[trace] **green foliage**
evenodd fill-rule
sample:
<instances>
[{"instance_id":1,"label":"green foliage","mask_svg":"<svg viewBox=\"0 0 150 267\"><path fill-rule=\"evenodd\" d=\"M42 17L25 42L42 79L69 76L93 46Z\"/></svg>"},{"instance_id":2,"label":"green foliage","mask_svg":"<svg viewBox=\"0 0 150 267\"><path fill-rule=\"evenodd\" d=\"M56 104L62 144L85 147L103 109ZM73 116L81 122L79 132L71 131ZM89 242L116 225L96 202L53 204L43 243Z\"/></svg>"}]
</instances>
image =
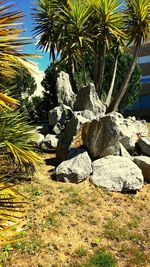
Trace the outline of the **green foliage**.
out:
<instances>
[{"instance_id":1,"label":"green foliage","mask_svg":"<svg viewBox=\"0 0 150 267\"><path fill-rule=\"evenodd\" d=\"M97 251L93 257L91 259L88 264L83 265L83 267L115 267L116 265L116 261L114 257L109 253L104 251Z\"/></svg>"},{"instance_id":2,"label":"green foliage","mask_svg":"<svg viewBox=\"0 0 150 267\"><path fill-rule=\"evenodd\" d=\"M137 90L130 98L131 90L128 85L132 75L133 83L139 87L138 81L133 79L132 74L139 54L141 43L149 39L150 26L149 11L149 0L135 0L127 1L122 5L121 0L93 0L63 1L55 0L51 1L45 0L37 0L35 3L34 16L36 25L34 30L36 36L40 36L38 44L39 48L46 51L50 50L50 56L54 63L55 62L58 54L61 53L61 60L59 61L59 65L64 63L66 64L72 85L75 91L74 78L75 77L78 83L82 80L84 84L89 83L88 67L89 63L86 59L87 50L89 50L89 54L93 56L94 62L92 70L92 74L98 95L104 99L106 99L106 94L108 90L102 86L104 79L106 84L106 69L105 67L107 56L112 49L123 53L133 41L136 47L134 57L130 63L127 72L123 69L124 77L120 81L121 83L116 84L116 94L114 91L114 95L110 104L110 110L118 109L118 107L121 101L120 109L122 110L133 102L137 96ZM128 99L124 95L127 89L128 86ZM112 71L114 68L115 64L113 64ZM111 75L112 80L113 75Z\"/></svg>"},{"instance_id":3,"label":"green foliage","mask_svg":"<svg viewBox=\"0 0 150 267\"><path fill-rule=\"evenodd\" d=\"M45 72L45 76L42 82L42 86L44 87L44 92L43 97L37 96L32 97L32 98L29 102L28 99L24 99L22 105L22 109L32 121L37 123L42 121L43 122L47 121L48 119L48 111L57 106L56 86L57 73L56 69L52 63L46 70Z\"/></svg>"},{"instance_id":4,"label":"green foliage","mask_svg":"<svg viewBox=\"0 0 150 267\"><path fill-rule=\"evenodd\" d=\"M141 87L141 80L140 82L141 74L141 70L140 68L137 64L136 66L133 73L129 83L125 94L119 106L119 110L122 111L126 108L130 107L136 100L138 98L140 89ZM122 83L122 80L125 78L126 74L130 67L131 61L132 63L133 58L134 57L129 54L125 54L121 55L120 53L118 60L118 65L117 70L115 83L112 98L114 98L118 93ZM110 85L113 72L114 60L114 58L112 54L107 55L103 85L103 96L104 100L108 92Z\"/></svg>"},{"instance_id":5,"label":"green foliage","mask_svg":"<svg viewBox=\"0 0 150 267\"><path fill-rule=\"evenodd\" d=\"M45 111L54 108L56 105L57 107L57 102L56 87L56 83L58 71L57 68L57 64L51 64L45 71L45 76L42 82L42 86L43 86L45 90L44 91L44 95L43 100L45 104Z\"/></svg>"},{"instance_id":6,"label":"green foliage","mask_svg":"<svg viewBox=\"0 0 150 267\"><path fill-rule=\"evenodd\" d=\"M40 156L33 151L30 143L32 139L31 127L24 120L18 112L13 109L15 107L19 104L18 101L8 96L3 93L4 85L0 85L0 180L1 178L0 187L0 247L16 241L16 239L13 240L14 235L16 235L16 227L26 212L26 202L21 194L18 193L11 184L6 183L10 175L12 178L12 173L19 169L24 169L25 170L35 168L35 166L41 162ZM1 81L8 77L12 79L16 74L19 65L20 59L24 57L20 52L20 46L26 43L25 39L19 38L20 30L16 26L18 27L18 22L22 17L22 13L19 12L12 9L13 4L6 4L5 0L0 1L0 55L0 73ZM10 247L5 247L4 254L7 257Z\"/></svg>"},{"instance_id":7,"label":"green foliage","mask_svg":"<svg viewBox=\"0 0 150 267\"><path fill-rule=\"evenodd\" d=\"M21 106L24 99L28 99L35 91L37 87L35 80L27 68L23 65L18 63L17 66L18 67L14 66L15 74L14 76L6 79L7 78L2 78L1 80L1 84L12 97L13 95L13 97L21 102Z\"/></svg>"},{"instance_id":8,"label":"green foliage","mask_svg":"<svg viewBox=\"0 0 150 267\"><path fill-rule=\"evenodd\" d=\"M33 151L33 148L31 144L32 140L36 140L36 135L32 132L33 128L26 122L25 118L21 116L18 112L6 111L8 112L0 113L0 145L1 149L0 156L0 161L1 167L4 158L8 161L12 160L20 169L25 168L26 172L29 168L35 168L37 163L38 164L42 161L40 156Z\"/></svg>"},{"instance_id":9,"label":"green foliage","mask_svg":"<svg viewBox=\"0 0 150 267\"><path fill-rule=\"evenodd\" d=\"M31 119L31 121L36 123L41 122L47 122L48 118L48 111L52 108L49 108L49 103L48 98L38 96L34 96L31 101L27 101L22 108L26 110L27 117Z\"/></svg>"},{"instance_id":10,"label":"green foliage","mask_svg":"<svg viewBox=\"0 0 150 267\"><path fill-rule=\"evenodd\" d=\"M49 112L47 111L57 105L56 88L56 81L57 73L54 74L54 65L50 65L46 70L44 79L42 83L45 90L44 97L40 102L43 108L43 115ZM138 97L141 86L140 76L141 78L141 71L137 64L133 73L127 89L126 93L119 106L119 110L122 111L126 108L130 107L135 101ZM114 87L113 97L116 96L120 88L122 81L126 74L129 68L131 62L133 58L130 54L121 54L119 55L115 86ZM109 53L106 58L106 63L104 76L103 87L103 92L102 97L105 102L107 95L110 85L113 73L114 59L113 53ZM90 51L87 51L85 60L87 72L87 83L92 82L94 79L93 73L94 63L94 58L91 56ZM74 79L76 83L78 91L84 85L83 78L84 74L81 68L74 74ZM68 66L64 63L59 66L56 64L57 68L57 72L60 70L68 71ZM40 103L37 106L37 113L40 109ZM42 114L41 110L40 114Z\"/></svg>"}]
</instances>

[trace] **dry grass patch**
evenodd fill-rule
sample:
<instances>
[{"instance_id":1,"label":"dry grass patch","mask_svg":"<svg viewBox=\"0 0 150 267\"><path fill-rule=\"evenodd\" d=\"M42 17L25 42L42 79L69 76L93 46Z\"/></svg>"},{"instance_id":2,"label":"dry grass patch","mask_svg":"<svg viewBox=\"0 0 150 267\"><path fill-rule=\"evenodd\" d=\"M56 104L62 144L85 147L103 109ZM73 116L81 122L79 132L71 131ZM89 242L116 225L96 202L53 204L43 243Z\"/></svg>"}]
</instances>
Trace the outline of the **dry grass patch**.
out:
<instances>
[{"instance_id":1,"label":"dry grass patch","mask_svg":"<svg viewBox=\"0 0 150 267\"><path fill-rule=\"evenodd\" d=\"M24 226L24 235L27 238L21 242L15 244L7 254L6 259L1 259L5 252L1 251L0 259L4 266L13 267L73 267L100 266L98 265L90 265L98 250L102 259L104 254L104 260L107 260L107 255L111 255L115 261L115 266L121 267L150 266L150 241L149 223L150 207L150 185L145 185L140 192L135 195L131 195L109 192L95 187L87 180L79 184L69 184L52 181L50 176L51 166L47 165L42 167L39 173L37 173L33 181L24 184L22 190L27 192L28 197L31 199L31 206L27 220ZM51 155L44 155L48 158ZM105 267L111 267L109 264Z\"/></svg>"}]
</instances>

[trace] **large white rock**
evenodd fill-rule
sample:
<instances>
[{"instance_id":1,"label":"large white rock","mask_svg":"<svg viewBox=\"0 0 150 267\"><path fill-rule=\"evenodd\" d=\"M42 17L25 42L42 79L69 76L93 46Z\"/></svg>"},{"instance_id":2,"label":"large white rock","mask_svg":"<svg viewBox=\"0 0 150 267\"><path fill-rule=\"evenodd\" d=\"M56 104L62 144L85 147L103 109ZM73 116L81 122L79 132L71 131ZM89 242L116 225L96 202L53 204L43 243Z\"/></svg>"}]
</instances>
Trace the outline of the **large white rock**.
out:
<instances>
[{"instance_id":1,"label":"large white rock","mask_svg":"<svg viewBox=\"0 0 150 267\"><path fill-rule=\"evenodd\" d=\"M71 159L62 162L56 169L56 177L58 181L61 181L75 183L79 183L86 179L91 173L92 171L92 165L90 157L89 157L87 152L85 150L75 156Z\"/></svg>"},{"instance_id":2,"label":"large white rock","mask_svg":"<svg viewBox=\"0 0 150 267\"><path fill-rule=\"evenodd\" d=\"M146 156L136 156L138 157L134 157L134 161L142 171L143 175L145 179L145 181L150 182L150 158Z\"/></svg>"},{"instance_id":3,"label":"large white rock","mask_svg":"<svg viewBox=\"0 0 150 267\"><path fill-rule=\"evenodd\" d=\"M71 83L70 85L69 75L63 71L61 71L58 75L56 83L56 88L58 104L64 104L72 108L73 108L75 100L76 100L76 95L72 90Z\"/></svg>"},{"instance_id":4,"label":"large white rock","mask_svg":"<svg viewBox=\"0 0 150 267\"><path fill-rule=\"evenodd\" d=\"M116 156L107 156L107 157L99 159L93 162L93 174L91 178L92 183L97 186L106 188L107 189L111 191L123 192L127 192L140 189L143 185L144 183L144 179L141 171L139 167L129 159L124 157Z\"/></svg>"},{"instance_id":5,"label":"large white rock","mask_svg":"<svg viewBox=\"0 0 150 267\"><path fill-rule=\"evenodd\" d=\"M148 134L148 128L146 123L147 122L143 120L141 121L135 121L135 118L133 117L125 119L122 115L116 112L114 112L107 115L108 117L111 116L113 121L115 122L117 133L119 140L125 148L127 150L132 152L133 150L134 152L135 145L139 140L140 136L147 136Z\"/></svg>"},{"instance_id":6,"label":"large white rock","mask_svg":"<svg viewBox=\"0 0 150 267\"><path fill-rule=\"evenodd\" d=\"M121 114L114 112L116 113L110 113L98 119L100 120L93 120L83 126L82 131L82 143L86 148L89 154L92 159L96 159L110 155L120 155L120 142L126 150L132 153L135 149L135 145L138 141L141 135L147 134L147 127L144 122L137 121L130 119L125 119ZM123 153L123 147L121 152Z\"/></svg>"},{"instance_id":7,"label":"large white rock","mask_svg":"<svg viewBox=\"0 0 150 267\"><path fill-rule=\"evenodd\" d=\"M92 122L88 123L83 126L82 135L83 140L83 144L86 148L89 154L92 159L96 159L110 155L120 155L120 148L118 134L116 127L115 121L114 121L112 116L105 116L97 120L93 120Z\"/></svg>"},{"instance_id":8,"label":"large white rock","mask_svg":"<svg viewBox=\"0 0 150 267\"><path fill-rule=\"evenodd\" d=\"M91 84L80 89L77 96L76 101L74 105L74 110L79 111L88 110L92 111L94 115L98 118L104 115L106 111L106 107L105 106L100 100L97 94L94 84L91 83Z\"/></svg>"}]
</instances>

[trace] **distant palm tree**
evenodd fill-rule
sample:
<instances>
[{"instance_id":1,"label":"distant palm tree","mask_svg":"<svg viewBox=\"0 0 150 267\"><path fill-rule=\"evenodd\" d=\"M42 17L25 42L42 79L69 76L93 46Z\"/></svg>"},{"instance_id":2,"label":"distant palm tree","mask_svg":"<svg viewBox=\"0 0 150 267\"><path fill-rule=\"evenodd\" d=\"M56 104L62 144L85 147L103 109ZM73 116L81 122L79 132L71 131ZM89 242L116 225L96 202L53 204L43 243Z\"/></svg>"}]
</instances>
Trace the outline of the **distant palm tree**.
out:
<instances>
[{"instance_id":1,"label":"distant palm tree","mask_svg":"<svg viewBox=\"0 0 150 267\"><path fill-rule=\"evenodd\" d=\"M125 26L125 31L128 37L128 45L132 43L135 47L134 53L134 57L129 70L123 82L119 92L118 94L113 100L108 108L108 112L110 112L114 110L118 110L118 107L126 91L131 77L136 65L140 52L141 44L143 44L147 41L150 40L150 4L149 0L126 0L126 5L124 10Z\"/></svg>"}]
</instances>

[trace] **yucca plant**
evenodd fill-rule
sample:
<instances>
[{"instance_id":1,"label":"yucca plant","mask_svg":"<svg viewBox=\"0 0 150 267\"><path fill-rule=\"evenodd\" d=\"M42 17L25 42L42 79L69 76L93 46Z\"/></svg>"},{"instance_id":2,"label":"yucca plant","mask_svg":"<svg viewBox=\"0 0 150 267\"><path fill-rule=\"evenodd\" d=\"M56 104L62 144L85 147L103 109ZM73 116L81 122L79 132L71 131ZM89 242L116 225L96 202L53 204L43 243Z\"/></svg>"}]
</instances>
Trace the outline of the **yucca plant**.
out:
<instances>
[{"instance_id":1,"label":"yucca plant","mask_svg":"<svg viewBox=\"0 0 150 267\"><path fill-rule=\"evenodd\" d=\"M42 162L40 157L32 148L31 143L33 136L31 131L32 129L22 117L16 109L19 104L18 101L3 93L3 88L0 84L0 180L0 245L4 245L11 240L16 231L14 227L22 217L24 214L26 200L16 191L12 185L8 184L8 177L12 174L15 167L21 171L25 171L36 168L36 165ZM21 52L22 45L26 44L27 40L19 37L20 31L18 28L18 21L22 18L23 14L17 11L12 11L11 9L15 4L7 4L7 1L3 0L0 3L0 77L13 77L15 68L17 70L17 63L19 59L25 57Z\"/></svg>"},{"instance_id":2,"label":"yucca plant","mask_svg":"<svg viewBox=\"0 0 150 267\"><path fill-rule=\"evenodd\" d=\"M88 0L89 4L89 5L94 12L93 28L97 37L96 38L95 55L96 53L95 72L95 83L99 97L101 97L102 91L102 86L104 74L106 54L109 49L111 45L113 45L114 41L119 43L124 37L124 34L122 30L122 20L121 5L121 1L119 0Z\"/></svg>"},{"instance_id":3,"label":"yucca plant","mask_svg":"<svg viewBox=\"0 0 150 267\"><path fill-rule=\"evenodd\" d=\"M89 30L90 27L89 18L90 17L92 12L89 7L84 3L86 2L81 0L77 0L75 1L68 1L68 2L67 6L63 5L59 13L56 14L56 17L60 23L62 31L62 35L59 46L61 47L58 49L62 51L62 58L64 58L66 53L65 54L66 50L68 54L68 64L70 60L71 62L70 67L71 69L71 65L75 65L76 63L81 64L82 70L83 70L84 84L86 85L87 80L86 75L85 62L84 58L85 58L84 52L86 47L91 47L92 41L93 43L91 36L92 36Z\"/></svg>"},{"instance_id":4,"label":"yucca plant","mask_svg":"<svg viewBox=\"0 0 150 267\"><path fill-rule=\"evenodd\" d=\"M25 201L25 197L24 197L16 191L13 186L7 183L8 184L6 184L1 181L0 186L0 246L4 246L13 242L17 240L13 238L17 235L16 227L21 220L24 216L26 212L26 209L27 201ZM1 180L3 179L3 176L0 176Z\"/></svg>"},{"instance_id":5,"label":"yucca plant","mask_svg":"<svg viewBox=\"0 0 150 267\"><path fill-rule=\"evenodd\" d=\"M27 123L25 118L17 111L9 111L9 112L5 110L3 113L0 113L0 146L1 150L0 154L4 154L2 155L8 158L7 159L11 158L13 161L20 169L25 168L26 170L31 167L32 168L36 168L36 165L41 163L41 158L38 154L33 151L33 147L31 143L32 141L36 139L36 136L34 132L33 134L33 127L31 126Z\"/></svg>"},{"instance_id":6,"label":"yucca plant","mask_svg":"<svg viewBox=\"0 0 150 267\"><path fill-rule=\"evenodd\" d=\"M122 83L122 85L117 96L113 99L108 109L108 112L118 110L118 107L124 95L125 94L130 80L136 65L138 57L139 58L141 45L149 41L150 41L150 1L148 0L126 0L125 2L124 15L125 27L125 31L128 37L128 45L130 44L134 44L135 48L133 61L132 61L128 72L125 78Z\"/></svg>"}]
</instances>

